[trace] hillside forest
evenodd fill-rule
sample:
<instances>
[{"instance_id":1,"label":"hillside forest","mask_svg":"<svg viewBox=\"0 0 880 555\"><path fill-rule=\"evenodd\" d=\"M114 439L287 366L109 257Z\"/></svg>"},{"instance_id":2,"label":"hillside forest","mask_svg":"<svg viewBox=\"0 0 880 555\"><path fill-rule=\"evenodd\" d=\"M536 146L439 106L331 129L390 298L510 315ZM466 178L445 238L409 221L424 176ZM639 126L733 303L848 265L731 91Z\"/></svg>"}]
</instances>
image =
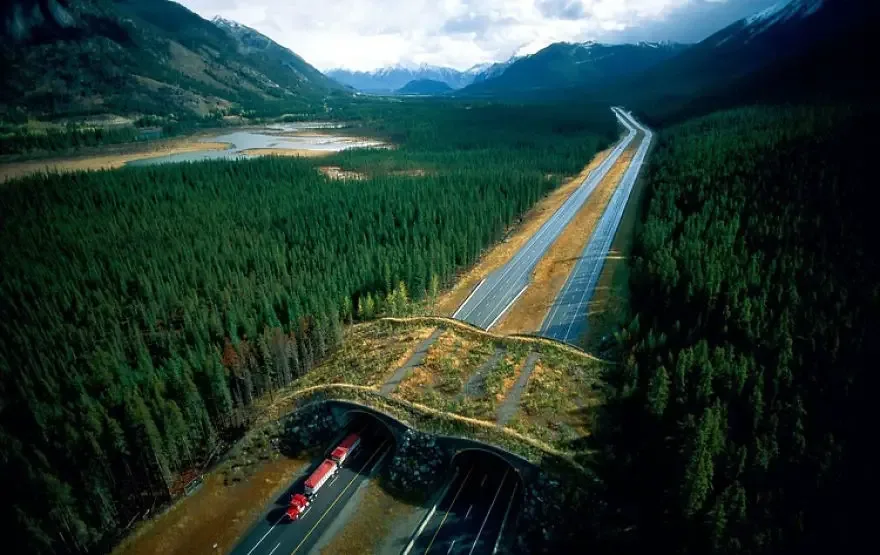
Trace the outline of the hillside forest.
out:
<instances>
[{"instance_id":1,"label":"hillside forest","mask_svg":"<svg viewBox=\"0 0 880 555\"><path fill-rule=\"evenodd\" d=\"M0 266L0 483L6 499L0 516L7 524L17 553L82 552L105 550L132 519L180 494L184 473L202 468L209 456L248 427L254 404L310 370L340 340L342 323L383 313L402 314L412 302L433 294L492 243L500 240L517 217L614 139L617 127L608 108L478 106L416 102L400 105L352 106L347 114L394 141L397 149L343 153L333 162L370 170L363 181L331 181L318 172L313 161L277 157L30 177L0 187L0 240L5 244Z\"/></svg>"},{"instance_id":2,"label":"hillside forest","mask_svg":"<svg viewBox=\"0 0 880 555\"><path fill-rule=\"evenodd\" d=\"M868 136L878 120L875 108L818 107L743 108L696 119L662 132L647 174L648 197L631 276L632 305L637 314L621 335L620 365L609 373L609 400L595 439L602 448L606 513L595 529L608 551L642 553L662 544L666 553L785 553L858 552L872 529L865 510L869 503L870 384L878 353L876 334L880 299L880 272L870 196L873 154L877 143Z\"/></svg>"}]
</instances>

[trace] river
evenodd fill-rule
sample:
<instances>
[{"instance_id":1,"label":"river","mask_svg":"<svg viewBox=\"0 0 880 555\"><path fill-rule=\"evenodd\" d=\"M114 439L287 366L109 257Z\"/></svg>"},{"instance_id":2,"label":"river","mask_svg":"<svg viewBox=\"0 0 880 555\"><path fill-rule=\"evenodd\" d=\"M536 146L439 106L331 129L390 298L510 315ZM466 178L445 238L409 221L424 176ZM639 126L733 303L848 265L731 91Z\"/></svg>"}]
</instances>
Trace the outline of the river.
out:
<instances>
[{"instance_id":1,"label":"river","mask_svg":"<svg viewBox=\"0 0 880 555\"><path fill-rule=\"evenodd\" d=\"M228 143L230 148L223 150L213 150L195 151L165 155L130 161L127 165L138 166L220 159L240 159L249 156L249 151L269 149L300 151L338 152L346 149L359 148L382 147L384 143L374 140L341 135L329 134L327 130L344 128L344 124L317 122L299 122L274 124L261 129L232 131L231 133L200 137L197 142L210 143Z\"/></svg>"}]
</instances>

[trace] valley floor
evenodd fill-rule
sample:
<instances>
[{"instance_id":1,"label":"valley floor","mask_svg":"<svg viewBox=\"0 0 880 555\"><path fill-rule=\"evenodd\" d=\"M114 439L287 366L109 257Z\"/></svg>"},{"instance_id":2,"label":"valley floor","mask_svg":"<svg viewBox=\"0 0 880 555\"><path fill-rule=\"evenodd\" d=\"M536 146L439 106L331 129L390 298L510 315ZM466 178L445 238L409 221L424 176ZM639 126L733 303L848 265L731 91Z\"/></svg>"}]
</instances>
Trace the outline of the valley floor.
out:
<instances>
[{"instance_id":1,"label":"valley floor","mask_svg":"<svg viewBox=\"0 0 880 555\"><path fill-rule=\"evenodd\" d=\"M0 183L28 175L45 172L70 172L88 170L115 169L123 166L129 162L157 156L209 150L217 151L229 148L230 144L199 142L197 136L186 137L139 144L116 145L94 149L92 153L73 156L48 158L0 163Z\"/></svg>"}]
</instances>

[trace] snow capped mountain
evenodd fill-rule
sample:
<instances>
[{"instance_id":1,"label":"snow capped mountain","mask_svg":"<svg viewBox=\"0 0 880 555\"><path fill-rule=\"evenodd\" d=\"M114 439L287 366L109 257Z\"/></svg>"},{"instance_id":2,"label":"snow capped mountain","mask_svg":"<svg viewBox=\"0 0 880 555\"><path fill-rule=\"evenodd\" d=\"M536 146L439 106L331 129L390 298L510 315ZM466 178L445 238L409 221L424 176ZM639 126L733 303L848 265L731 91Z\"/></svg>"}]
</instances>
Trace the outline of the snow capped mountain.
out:
<instances>
[{"instance_id":1,"label":"snow capped mountain","mask_svg":"<svg viewBox=\"0 0 880 555\"><path fill-rule=\"evenodd\" d=\"M473 83L459 94L478 96L497 96L529 94L542 90L563 89L575 87L586 88L597 87L613 79L637 73L668 59L685 49L685 45L673 43L605 44L592 41L577 43L554 43L531 55L512 58L502 64L495 64L476 77Z\"/></svg>"},{"instance_id":2,"label":"snow capped mountain","mask_svg":"<svg viewBox=\"0 0 880 555\"><path fill-rule=\"evenodd\" d=\"M641 41L637 43L637 46L649 48L656 48L654 49L673 47L678 43L671 41L665 40L663 41Z\"/></svg>"},{"instance_id":3,"label":"snow capped mountain","mask_svg":"<svg viewBox=\"0 0 880 555\"><path fill-rule=\"evenodd\" d=\"M507 60L507 61L494 63L484 64L481 70L474 74L471 84L479 83L499 76L505 72L509 67L522 57L518 56L514 56Z\"/></svg>"},{"instance_id":4,"label":"snow capped mountain","mask_svg":"<svg viewBox=\"0 0 880 555\"><path fill-rule=\"evenodd\" d=\"M474 77L473 68L466 71L461 71L454 69L421 64L417 66L409 65L397 65L378 69L371 71L354 71L342 69L335 69L325 72L328 76L344 84L364 92L375 93L389 93L400 89L412 81L419 81L430 80L444 83L453 89L459 89L472 82Z\"/></svg>"},{"instance_id":5,"label":"snow capped mountain","mask_svg":"<svg viewBox=\"0 0 880 555\"><path fill-rule=\"evenodd\" d=\"M789 2L781 1L745 19L746 25L757 25L755 24L770 25L796 17L806 17L815 13L821 8L824 0L793 0Z\"/></svg>"},{"instance_id":6,"label":"snow capped mountain","mask_svg":"<svg viewBox=\"0 0 880 555\"><path fill-rule=\"evenodd\" d=\"M471 75L477 75L484 72L496 63L490 62L485 63L477 64L467 69L464 73Z\"/></svg>"},{"instance_id":7,"label":"snow capped mountain","mask_svg":"<svg viewBox=\"0 0 880 555\"><path fill-rule=\"evenodd\" d=\"M220 16L216 16L211 19L211 22L218 26L223 27L231 29L243 29L247 27L235 21L224 18Z\"/></svg>"},{"instance_id":8,"label":"snow capped mountain","mask_svg":"<svg viewBox=\"0 0 880 555\"><path fill-rule=\"evenodd\" d=\"M740 39L746 42L759 35L784 25L795 25L800 21L808 18L819 12L826 4L825 0L783 0L739 21L717 34L716 46L721 46L731 40Z\"/></svg>"},{"instance_id":9,"label":"snow capped mountain","mask_svg":"<svg viewBox=\"0 0 880 555\"><path fill-rule=\"evenodd\" d=\"M744 97L775 100L808 96L809 91L821 90L830 95L849 89L849 95L862 94L867 89L860 84L860 75L871 75L870 69L876 65L869 51L877 48L863 46L874 33L880 12L880 3L875 0L792 0L776 4L733 23L676 56L632 80L619 85L619 90L637 98L630 103L649 107L659 98L666 99L670 105L709 107L731 105Z\"/></svg>"}]
</instances>

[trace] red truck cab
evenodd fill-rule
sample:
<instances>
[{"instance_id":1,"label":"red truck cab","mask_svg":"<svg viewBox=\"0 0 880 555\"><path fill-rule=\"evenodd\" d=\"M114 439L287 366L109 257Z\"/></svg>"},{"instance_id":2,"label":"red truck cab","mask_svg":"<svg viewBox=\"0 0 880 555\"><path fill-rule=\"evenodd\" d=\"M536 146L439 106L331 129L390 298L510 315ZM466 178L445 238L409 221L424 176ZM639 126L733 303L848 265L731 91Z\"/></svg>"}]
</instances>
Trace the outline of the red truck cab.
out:
<instances>
[{"instance_id":1,"label":"red truck cab","mask_svg":"<svg viewBox=\"0 0 880 555\"><path fill-rule=\"evenodd\" d=\"M310 501L305 495L298 493L297 494L293 494L287 511L286 512L287 517L292 521L294 521L303 516L310 506Z\"/></svg>"},{"instance_id":2,"label":"red truck cab","mask_svg":"<svg viewBox=\"0 0 880 555\"><path fill-rule=\"evenodd\" d=\"M331 459L337 462L341 466L344 462L360 444L360 439L359 435L352 433L345 437L341 443L331 452Z\"/></svg>"}]
</instances>

